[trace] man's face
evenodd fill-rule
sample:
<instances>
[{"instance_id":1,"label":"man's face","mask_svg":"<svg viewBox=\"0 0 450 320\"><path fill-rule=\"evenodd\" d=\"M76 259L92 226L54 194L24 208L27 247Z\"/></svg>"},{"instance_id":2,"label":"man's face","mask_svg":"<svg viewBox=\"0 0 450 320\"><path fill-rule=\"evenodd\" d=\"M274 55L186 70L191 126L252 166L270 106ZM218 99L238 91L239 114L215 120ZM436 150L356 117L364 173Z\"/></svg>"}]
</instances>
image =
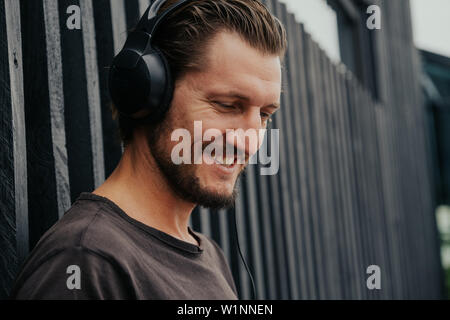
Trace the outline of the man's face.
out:
<instances>
[{"instance_id":1,"label":"man's face","mask_svg":"<svg viewBox=\"0 0 450 320\"><path fill-rule=\"evenodd\" d=\"M265 129L268 119L277 109L279 105L281 89L281 69L279 56L265 55L250 46L234 33L220 32L210 44L206 59L208 68L201 72L191 72L177 82L171 107L164 121L154 130L149 130L147 137L149 148L159 167L172 189L182 198L192 203L215 209L232 206L236 196L236 182L252 155L256 153L262 141L251 144L248 139L227 134L227 129L259 130ZM212 141L201 142L201 138L194 135L194 121L202 121L202 134L209 129L217 129L223 142L223 154L225 158L227 145L237 156L238 148L245 156L245 164L238 164L235 156L232 165L222 165L224 159L215 159L214 164L208 164L203 153L202 164L195 164L195 146L200 143L203 151ZM171 133L178 128L188 129L191 137L191 164L175 165L171 158L172 151L179 141L171 141Z\"/></svg>"}]
</instances>

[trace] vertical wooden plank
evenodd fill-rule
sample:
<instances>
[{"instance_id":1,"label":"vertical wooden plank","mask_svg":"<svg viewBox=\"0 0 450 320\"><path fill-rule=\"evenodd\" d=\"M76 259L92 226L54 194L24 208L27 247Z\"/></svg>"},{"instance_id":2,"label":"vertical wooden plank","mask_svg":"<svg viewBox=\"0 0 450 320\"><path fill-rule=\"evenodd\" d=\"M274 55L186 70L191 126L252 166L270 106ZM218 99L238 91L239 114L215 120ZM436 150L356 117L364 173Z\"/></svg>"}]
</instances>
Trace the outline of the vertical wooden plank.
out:
<instances>
[{"instance_id":1,"label":"vertical wooden plank","mask_svg":"<svg viewBox=\"0 0 450 320\"><path fill-rule=\"evenodd\" d=\"M263 262L262 261L266 283L265 287L266 291L265 294L266 299L274 299L278 296L277 291L277 285L275 256L274 252L275 248L274 242L276 241L274 235L274 230L272 226L270 214L270 200L272 195L269 192L269 185L270 181L269 177L259 174L262 166L257 165L255 177L257 189L257 196L259 207L259 213L261 217L259 220L259 227L261 231L260 238L263 248L262 252ZM267 144L263 143L260 152L263 154L267 154ZM270 139L270 134L266 134L265 139Z\"/></svg>"},{"instance_id":2,"label":"vertical wooden plank","mask_svg":"<svg viewBox=\"0 0 450 320\"><path fill-rule=\"evenodd\" d=\"M342 171L339 155L340 145L339 135L337 129L339 125L337 121L337 104L338 100L334 90L335 84L333 77L331 61L322 50L320 50L322 73L325 90L323 91L324 101L324 111L322 115L326 130L326 134L328 154L327 172L328 184L331 190L330 195L331 210L325 213L325 218L328 222L328 229L323 231L329 232L328 239L328 264L329 268L328 273L332 281L328 282L331 299L342 299L348 282L344 280L347 272L343 271L348 267L348 261L349 247L345 241L345 235L346 233L343 214L344 210L342 201L343 197L342 193L345 188L341 185L343 180L340 175Z\"/></svg>"},{"instance_id":3,"label":"vertical wooden plank","mask_svg":"<svg viewBox=\"0 0 450 320\"><path fill-rule=\"evenodd\" d=\"M239 194L235 202L235 214L237 230L237 235L239 242L242 254L247 263L249 256L248 252L249 250L247 241L244 241L246 232L245 220L243 216L245 215L244 200L242 193ZM239 283L238 287L239 291L239 298L245 300L251 299L252 290L249 276L242 261L239 261L238 268L238 279ZM240 180L238 183L238 187L241 191L242 185ZM237 255L236 257L238 260L239 258Z\"/></svg>"},{"instance_id":4,"label":"vertical wooden plank","mask_svg":"<svg viewBox=\"0 0 450 320\"><path fill-rule=\"evenodd\" d=\"M101 114L100 81L99 76L95 29L94 20L94 16L92 0L80 0L80 6L82 17L82 29L84 49L86 77L87 83L90 128L94 182L94 188L98 187L105 181L105 171L103 145L103 134Z\"/></svg>"},{"instance_id":5,"label":"vertical wooden plank","mask_svg":"<svg viewBox=\"0 0 450 320\"><path fill-rule=\"evenodd\" d=\"M55 162L54 158L50 111L49 84L46 37L43 3L42 1L20 1L21 27L22 34L23 66L24 96L26 130L28 197L30 250L32 249L43 233L59 219L57 197ZM35 101L39 102L37 107Z\"/></svg>"},{"instance_id":6,"label":"vertical wooden plank","mask_svg":"<svg viewBox=\"0 0 450 320\"><path fill-rule=\"evenodd\" d=\"M401 73L400 67L402 63L402 58L398 51L401 45L398 40L399 23L393 16L387 21L390 26L390 33L388 37L391 61L391 74L392 96L391 105L393 109L393 115L395 120L393 121L394 129L394 150L396 165L396 170L398 187L396 191L398 199L397 209L397 213L399 221L404 220L408 204L406 195L409 188L406 166L409 160L405 153L406 145L404 140L406 116L404 112L402 104ZM399 239L401 262L402 268L406 268L406 264L408 263L410 254L409 243L405 233L406 226L403 224L397 224L397 231ZM401 275L403 291L402 298L409 298L411 292L410 287L412 279L409 269L403 271ZM397 10L397 3L391 2L386 2L387 11L394 12L393 10ZM397 121L398 117L402 117L404 121Z\"/></svg>"},{"instance_id":7,"label":"vertical wooden plank","mask_svg":"<svg viewBox=\"0 0 450 320\"><path fill-rule=\"evenodd\" d=\"M339 263L341 268L341 273L339 283L341 290L335 294L339 294L341 299L355 299L355 289L351 287L353 283L351 277L356 271L356 267L354 258L355 240L351 238L353 231L349 222L350 212L351 210L349 196L349 180L346 174L346 166L348 160L345 153L345 135L343 131L344 124L344 120L342 116L342 85L343 79L338 77L338 67L327 57L324 61L328 71L330 94L329 110L325 113L329 115L330 125L329 139L331 144L330 150L332 150L331 169L334 173L334 193L335 197L334 201L337 212L331 218L336 227L334 231L337 238L340 244L338 247L339 255L337 263Z\"/></svg>"},{"instance_id":8,"label":"vertical wooden plank","mask_svg":"<svg viewBox=\"0 0 450 320\"><path fill-rule=\"evenodd\" d=\"M383 117L385 124L383 131L379 132L385 134L384 143L385 145L383 171L386 183L384 185L385 193L385 200L389 209L386 213L386 225L388 230L391 253L390 262L391 260L393 282L391 284L393 298L404 297L404 275L402 263L403 259L402 256L403 252L399 229L400 217L400 204L401 198L398 193L400 189L399 181L398 156L398 149L396 146L397 136L394 131L395 130L396 114L397 105L394 99L393 68L390 64L397 63L393 61L391 38L392 32L391 32L394 16L390 15L391 9L388 2L383 2L381 8L385 17L385 32L378 33L378 38L377 48L379 48L378 55L379 62L377 67L380 71L378 76L380 80L378 85L380 97L386 106Z\"/></svg>"},{"instance_id":9,"label":"vertical wooden plank","mask_svg":"<svg viewBox=\"0 0 450 320\"><path fill-rule=\"evenodd\" d=\"M311 93L314 97L311 106L311 119L313 126L313 137L314 145L313 152L317 175L316 186L316 193L318 197L317 208L317 215L313 217L313 224L315 237L317 265L322 267L317 272L319 287L319 298L324 299L328 299L330 292L328 288L330 273L330 268L327 264L325 258L330 250L329 243L330 245L329 222L326 218L327 214L333 210L330 201L331 193L327 175L327 143L323 112L324 108L323 95L325 91L321 72L320 55L318 45L308 38L309 58L311 65L311 69L309 73L312 88Z\"/></svg>"},{"instance_id":10,"label":"vertical wooden plank","mask_svg":"<svg viewBox=\"0 0 450 320\"><path fill-rule=\"evenodd\" d=\"M84 31L83 25L80 25L81 30L75 29L70 29L67 25L67 21L70 16L67 12L68 8L73 5L80 6L80 1L64 0L58 1L61 56L62 79L64 112L68 170L69 174L71 203L75 201L81 192L92 190L94 186L93 154L91 146L91 132L89 124L89 101L86 67L87 60L85 58L82 32ZM82 22L87 21L81 11Z\"/></svg>"},{"instance_id":11,"label":"vertical wooden plank","mask_svg":"<svg viewBox=\"0 0 450 320\"><path fill-rule=\"evenodd\" d=\"M320 228L319 236L322 249L325 257L333 257L333 246L335 243L335 239L333 239L332 222L329 217L330 213L334 212L333 203L333 193L329 170L330 166L329 162L330 152L327 134L326 102L326 98L327 90L323 68L323 52L314 41L312 45L313 55L313 61L316 72L317 72L315 89L316 101L313 114L314 116L313 121L315 128L316 146L315 150L317 159L318 177L318 184L320 192L319 214L317 222L317 228ZM325 263L322 272L324 288L322 295L323 299L330 299L332 296L332 290L331 286L334 286L333 271L336 267L332 259Z\"/></svg>"},{"instance_id":12,"label":"vertical wooden plank","mask_svg":"<svg viewBox=\"0 0 450 320\"><path fill-rule=\"evenodd\" d=\"M378 106L376 110L377 121L379 137L379 148L382 168L383 168L381 177L382 185L381 187L383 191L385 207L384 218L384 225L387 238L387 242L389 245L389 260L390 288L386 288L389 292L390 297L393 298L400 296L401 284L401 272L399 260L399 248L395 231L395 225L393 221L396 215L395 210L395 199L393 199L394 192L393 189L395 187L394 183L393 164L391 160L390 149L390 145L392 138L390 131L390 112L386 106Z\"/></svg>"},{"instance_id":13,"label":"vertical wooden plank","mask_svg":"<svg viewBox=\"0 0 450 320\"><path fill-rule=\"evenodd\" d=\"M286 230L283 229L283 221L281 213L288 209L285 204L285 197L283 197L283 189L281 181L281 174L279 174L270 176L270 182L269 187L270 192L273 196L271 203L271 215L275 231L275 234L282 235L279 239L275 237L276 241L277 265L277 274L279 287L278 288L278 296L282 299L289 299L289 290L288 269L290 264L287 263L288 260L286 247L287 239ZM281 160L285 157L282 157L282 148L281 146L283 139L279 141L274 141L276 150L280 150L280 169L282 165ZM269 10L273 13L274 11L274 4L272 0L266 0L265 2ZM273 119L272 128L276 129L279 128L279 120L276 119L280 115L275 115ZM268 148L272 148L272 144L270 143ZM280 139L282 133L280 130Z\"/></svg>"},{"instance_id":14,"label":"vertical wooden plank","mask_svg":"<svg viewBox=\"0 0 450 320\"><path fill-rule=\"evenodd\" d=\"M13 152L14 180L14 205L17 251L17 261L20 265L25 259L29 250L28 219L28 199L27 176L27 163L26 142L23 77L23 65L20 12L20 3L13 0L4 0L4 7L5 25L1 27L6 27L3 39L7 39L7 48L5 60L9 65L10 103L5 103L5 107L9 105L11 109L10 112L5 111L0 114L10 114L12 117L12 127L5 126L5 128L11 129ZM5 70L2 74L6 75L9 73ZM5 143L1 145L8 145L11 141ZM0 137L7 136L2 133ZM2 195L2 199L6 199L11 197L4 198ZM1 211L6 213L11 211Z\"/></svg>"},{"instance_id":15,"label":"vertical wooden plank","mask_svg":"<svg viewBox=\"0 0 450 320\"><path fill-rule=\"evenodd\" d=\"M141 17L145 12L146 10L151 3L151 0L138 0L139 10Z\"/></svg>"},{"instance_id":16,"label":"vertical wooden plank","mask_svg":"<svg viewBox=\"0 0 450 320\"><path fill-rule=\"evenodd\" d=\"M249 244L251 256L251 266L254 271L253 275L256 287L257 293L256 299L265 299L265 285L264 281L265 277L262 266L262 254L260 237L258 213L260 211L257 200L256 195L255 174L255 165L250 165L246 168L245 177L243 183L246 193L246 217L247 233L246 242Z\"/></svg>"},{"instance_id":17,"label":"vertical wooden plank","mask_svg":"<svg viewBox=\"0 0 450 320\"><path fill-rule=\"evenodd\" d=\"M1 145L0 162L0 218L0 276L0 299L6 299L18 269L28 249L28 230L23 228L28 226L27 204L25 131L23 105L21 101L23 95L22 78L22 63L19 3L8 0L1 0L0 5L0 38L6 39L0 43L0 141Z\"/></svg>"},{"instance_id":18,"label":"vertical wooden plank","mask_svg":"<svg viewBox=\"0 0 450 320\"><path fill-rule=\"evenodd\" d=\"M269 176L269 194L273 196L270 200L271 218L271 225L273 225L274 235L280 235L273 237L276 249L276 266L277 282L278 286L277 290L278 294L277 294L280 299L288 299L289 291L288 276L288 272L286 260L285 238L286 236L283 227L281 213L283 209L281 198L282 199L280 184L280 174ZM279 147L279 141L274 141L273 143L277 145L273 147L276 151ZM270 149L272 147L272 141L268 144ZM280 156L281 158L281 151Z\"/></svg>"},{"instance_id":19,"label":"vertical wooden plank","mask_svg":"<svg viewBox=\"0 0 450 320\"><path fill-rule=\"evenodd\" d=\"M359 187L361 191L361 210L360 214L362 219L360 220L365 234L364 239L366 255L365 265L366 269L370 265L378 265L375 256L375 242L373 241L374 233L373 219L374 211L371 205L370 192L370 182L369 175L370 171L368 149L367 133L369 125L366 118L367 112L367 98L366 93L359 82L357 82L356 87L358 92L357 101L358 105L356 110L354 110L356 116L354 126L357 133L360 146L357 154L358 158L359 180ZM368 290L366 289L369 299L375 299L375 290Z\"/></svg>"},{"instance_id":20,"label":"vertical wooden plank","mask_svg":"<svg viewBox=\"0 0 450 320\"><path fill-rule=\"evenodd\" d=\"M329 85L329 95L328 110L329 122L329 131L328 135L330 143L331 155L330 166L331 172L334 177L334 205L336 212L332 217L332 222L335 226L334 231L335 235L339 242L335 242L338 248L337 253L336 262L340 267L340 273L338 281L339 287L336 293L342 300L348 295L350 284L348 277L351 264L351 244L346 240L349 233L346 217L348 211L345 194L346 186L345 187L344 167L342 153L343 147L342 136L340 130L342 124L339 117L339 98L337 90L338 84L337 80L335 76L336 71L335 66L326 55L325 66L327 70L327 77ZM342 247L347 248L342 251Z\"/></svg>"},{"instance_id":21,"label":"vertical wooden plank","mask_svg":"<svg viewBox=\"0 0 450 320\"><path fill-rule=\"evenodd\" d=\"M373 253L372 232L371 218L372 210L370 207L369 195L367 177L367 147L365 139L366 122L364 122L364 116L367 108L364 93L359 82L355 81L356 97L356 103L353 110L354 116L353 128L356 139L356 164L358 175L358 188L360 191L360 224L363 231L363 240L365 251L364 267L374 264ZM373 299L373 292L366 289L367 299Z\"/></svg>"},{"instance_id":22,"label":"vertical wooden plank","mask_svg":"<svg viewBox=\"0 0 450 320\"><path fill-rule=\"evenodd\" d=\"M291 124L289 120L289 112L291 104L289 93L283 92L281 99L281 103L284 107L286 111L281 111L279 114L275 115L273 120L276 127L280 129L280 179L282 188L283 210L283 225L286 236L286 251L289 274L290 296L291 299L299 299L299 290L298 264L296 250L297 244L292 215L300 213L299 200L293 190L296 186L293 180L293 176L288 172L292 169L295 173L295 161L293 157L293 153L288 151L293 149L292 131ZM277 1L274 4L274 12L280 20L283 20L283 11L286 10L285 5ZM288 81L286 70L282 69L282 76L283 82ZM288 83L284 86L288 87Z\"/></svg>"},{"instance_id":23,"label":"vertical wooden plank","mask_svg":"<svg viewBox=\"0 0 450 320\"><path fill-rule=\"evenodd\" d=\"M313 233L313 225L312 218L317 212L316 200L317 198L315 185L316 181L316 177L313 156L313 143L310 112L310 98L308 92L310 84L309 80L307 76L308 61L306 57L306 37L303 26L301 23L298 27L298 33L296 41L298 45L298 51L295 53L299 60L298 68L301 101L299 111L299 121L302 139L304 147L302 153L303 158L299 164L302 180L301 185L304 185L299 189L302 191L303 217L303 232L305 236L305 244L308 286L308 299L316 299L318 286L317 281L315 262L315 245Z\"/></svg>"},{"instance_id":24,"label":"vertical wooden plank","mask_svg":"<svg viewBox=\"0 0 450 320\"><path fill-rule=\"evenodd\" d=\"M101 104L101 121L102 125L105 177L108 177L116 167L121 157L122 152L117 124L112 118L111 107L111 102L108 85L109 68L112 62L114 55L114 43L112 25L115 21L111 15L111 5L112 1L108 0L96 0L92 2L94 15L95 29L95 35L97 54L97 63L99 74L100 102Z\"/></svg>"},{"instance_id":25,"label":"vertical wooden plank","mask_svg":"<svg viewBox=\"0 0 450 320\"><path fill-rule=\"evenodd\" d=\"M301 186L301 179L300 175L304 174L304 168L299 167L303 164L302 154L303 146L301 130L299 126L300 120L299 112L300 104L299 80L298 73L299 55L296 49L297 32L298 32L294 15L285 11L285 17L287 34L288 38L287 67L287 73L289 78L288 87L288 92L290 96L291 105L285 107L286 111L290 115L286 120L290 122L292 135L291 142L291 150L293 157L293 162L289 165L293 167L291 178L292 188L292 192L296 209L293 211L292 218L294 225L294 230L296 245L296 253L298 260L298 267L299 277L298 281L299 299L305 299L308 295L307 271L306 254L305 248L307 240L303 231L304 225L304 216L307 210L307 201L305 193L300 190L307 185Z\"/></svg>"},{"instance_id":26,"label":"vertical wooden plank","mask_svg":"<svg viewBox=\"0 0 450 320\"><path fill-rule=\"evenodd\" d=\"M49 90L51 126L52 139L53 143L53 155L55 163L56 190L57 196L58 215L61 218L65 211L68 210L71 204L70 195L70 189L67 154L64 115L64 101L61 53L61 44L59 26L58 3L51 0L43 0L47 51L48 84Z\"/></svg>"},{"instance_id":27,"label":"vertical wooden plank","mask_svg":"<svg viewBox=\"0 0 450 320\"><path fill-rule=\"evenodd\" d=\"M112 24L112 29L114 52L114 56L118 54L123 47L126 41L128 32L126 14L126 6L124 0L111 0L110 4ZM122 154L124 150L124 146L122 142L121 142L120 146Z\"/></svg>"},{"instance_id":28,"label":"vertical wooden plank","mask_svg":"<svg viewBox=\"0 0 450 320\"><path fill-rule=\"evenodd\" d=\"M377 207L377 217L378 234L376 237L378 241L380 265L383 265L382 275L388 284L392 283L389 261L390 250L389 243L387 239L387 230L385 226L385 218L386 206L384 194L382 187L381 174L383 167L381 166L380 143L378 136L378 131L376 113L377 104L372 97L370 107L370 116L369 121L371 125L372 156L375 160L374 166L375 170L372 176L372 180L374 187L374 194L375 204ZM380 292L379 293L379 299L390 299L389 290L385 290Z\"/></svg>"},{"instance_id":29,"label":"vertical wooden plank","mask_svg":"<svg viewBox=\"0 0 450 320\"><path fill-rule=\"evenodd\" d=\"M383 210L382 205L383 203L379 196L377 178L379 170L378 165L379 160L376 149L378 148L375 136L375 131L373 115L374 111L374 106L369 92L365 90L365 110L364 115L365 131L365 145L367 146L366 155L367 156L365 161L367 165L366 171L369 191L369 200L368 204L372 211L369 222L372 225L371 230L372 236L370 240L373 245L374 250L372 263L380 266L381 270L381 275L388 283L388 278L386 273L387 269L384 258L384 246L383 231L381 228L381 222L380 218ZM372 290L372 296L376 299L381 299L384 292L377 290Z\"/></svg>"},{"instance_id":30,"label":"vertical wooden plank","mask_svg":"<svg viewBox=\"0 0 450 320\"><path fill-rule=\"evenodd\" d=\"M345 73L346 71L341 64L334 72L335 76L338 104L338 110L337 115L340 126L340 135L342 140L341 147L341 155L343 159L343 175L345 192L344 199L345 206L343 214L345 220L346 230L345 234L346 242L349 246L350 256L347 281L351 291L346 291L345 299L362 299L360 281L364 278L363 273L364 268L360 261L360 243L358 237L358 231L355 227L354 217L358 214L356 210L354 198L356 193L353 186L354 177L352 174L353 170L351 152L350 148L351 138L349 133L348 111L349 97L347 94Z\"/></svg>"},{"instance_id":31,"label":"vertical wooden plank","mask_svg":"<svg viewBox=\"0 0 450 320\"><path fill-rule=\"evenodd\" d=\"M113 43L114 49L114 55L118 54L122 48L126 40L127 36L127 29L126 14L124 0L111 0L110 4L112 24Z\"/></svg>"},{"instance_id":32,"label":"vertical wooden plank","mask_svg":"<svg viewBox=\"0 0 450 320\"><path fill-rule=\"evenodd\" d=\"M349 198L349 190L348 185L349 181L346 170L347 160L345 152L345 137L343 132L344 122L342 115L342 91L341 86L343 81L338 75L337 66L329 63L332 92L332 99L334 101L333 121L335 125L336 150L338 166L337 175L337 181L339 196L341 203L341 209L340 214L337 218L339 224L340 220L340 230L337 231L346 250L340 254L342 261L342 276L341 280L342 292L342 298L347 299L356 298L355 288L353 286L352 275L356 273L356 264L354 259L355 255L355 248L354 239L352 239L353 231L350 226L349 219L351 208Z\"/></svg>"},{"instance_id":33,"label":"vertical wooden plank","mask_svg":"<svg viewBox=\"0 0 450 320\"><path fill-rule=\"evenodd\" d=\"M361 177L359 167L359 156L361 145L357 131L355 127L356 118L355 111L359 105L358 102L358 96L355 84L356 82L355 78L349 73L347 80L347 93L349 97L348 112L347 111L348 131L348 136L350 144L350 159L353 179L352 180L352 189L355 214L353 217L355 228L357 230L360 247L360 268L364 269L368 266L367 262L365 246L366 242L365 238L367 233L363 227L361 213L364 209L362 203ZM362 293L362 299L367 299L367 289L364 282L360 281L359 285Z\"/></svg>"}]
</instances>

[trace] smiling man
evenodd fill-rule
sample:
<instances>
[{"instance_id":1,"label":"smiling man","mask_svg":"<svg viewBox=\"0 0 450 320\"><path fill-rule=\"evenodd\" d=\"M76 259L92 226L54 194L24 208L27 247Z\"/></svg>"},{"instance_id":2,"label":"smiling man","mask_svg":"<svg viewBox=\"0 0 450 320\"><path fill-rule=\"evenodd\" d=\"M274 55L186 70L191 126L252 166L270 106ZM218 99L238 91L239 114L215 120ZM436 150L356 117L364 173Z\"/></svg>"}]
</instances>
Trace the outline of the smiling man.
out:
<instances>
[{"instance_id":1,"label":"smiling man","mask_svg":"<svg viewBox=\"0 0 450 320\"><path fill-rule=\"evenodd\" d=\"M281 61L286 48L286 35L283 27L258 0L194 0L188 2L166 17L153 40L166 58L172 75L174 88L170 106L160 120L144 123L137 121L143 116L152 118L152 112L139 110L132 118L116 112L125 149L120 163L104 184L91 193L83 193L59 222L44 235L26 262L13 290L12 298L24 299L237 299L237 293L233 278L222 251L213 240L190 229L188 225L190 214L197 205L215 209L232 206L236 196L236 183L250 157L257 152L260 142L252 143L240 135L226 135L228 129L260 130L265 128L270 117L279 107L281 87ZM194 124L201 120L202 132L215 128L215 139L224 139L223 148L232 146L232 159L214 154L208 160L202 152L203 161L196 162L194 149L200 144L202 151L210 144L194 133ZM181 128L191 135L192 164L174 164L172 152L177 143L171 138L174 131ZM176 2L169 0L159 10L160 14ZM237 154L245 155L244 165L237 161Z\"/></svg>"}]
</instances>

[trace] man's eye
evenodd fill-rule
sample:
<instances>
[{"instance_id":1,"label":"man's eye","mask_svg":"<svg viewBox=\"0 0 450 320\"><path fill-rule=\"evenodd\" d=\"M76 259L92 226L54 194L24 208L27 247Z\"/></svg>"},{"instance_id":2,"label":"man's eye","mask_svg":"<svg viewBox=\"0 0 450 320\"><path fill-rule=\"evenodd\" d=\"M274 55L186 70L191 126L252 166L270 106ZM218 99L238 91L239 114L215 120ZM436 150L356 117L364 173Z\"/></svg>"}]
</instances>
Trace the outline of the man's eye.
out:
<instances>
[{"instance_id":1,"label":"man's eye","mask_svg":"<svg viewBox=\"0 0 450 320\"><path fill-rule=\"evenodd\" d=\"M261 112L261 116L263 119L267 119L270 118L271 115L267 113Z\"/></svg>"},{"instance_id":2,"label":"man's eye","mask_svg":"<svg viewBox=\"0 0 450 320\"><path fill-rule=\"evenodd\" d=\"M228 111L232 111L238 109L238 107L236 105L232 104L226 104L215 101L213 101L214 104L223 109L227 109Z\"/></svg>"},{"instance_id":3,"label":"man's eye","mask_svg":"<svg viewBox=\"0 0 450 320\"><path fill-rule=\"evenodd\" d=\"M215 102L216 104L222 107L227 108L234 108L234 105L229 105L218 102Z\"/></svg>"},{"instance_id":4,"label":"man's eye","mask_svg":"<svg viewBox=\"0 0 450 320\"><path fill-rule=\"evenodd\" d=\"M269 125L267 124L272 123L272 114L266 113L261 113L261 118L263 125Z\"/></svg>"}]
</instances>

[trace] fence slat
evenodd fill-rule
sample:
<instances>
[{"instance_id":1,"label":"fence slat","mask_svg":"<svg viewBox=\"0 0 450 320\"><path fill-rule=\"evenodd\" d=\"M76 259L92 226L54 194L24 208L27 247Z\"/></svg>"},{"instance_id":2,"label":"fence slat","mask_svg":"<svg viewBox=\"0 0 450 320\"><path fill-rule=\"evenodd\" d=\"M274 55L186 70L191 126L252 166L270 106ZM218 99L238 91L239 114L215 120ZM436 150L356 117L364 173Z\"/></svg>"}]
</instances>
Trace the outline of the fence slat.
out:
<instances>
[{"instance_id":1,"label":"fence slat","mask_svg":"<svg viewBox=\"0 0 450 320\"><path fill-rule=\"evenodd\" d=\"M61 44L60 33L59 29L60 25L58 11L58 2L50 0L43 0L46 42L47 50L47 59L50 115L52 140L53 144L53 154L55 165L56 188L58 213L60 219L66 210L68 210L71 204L70 197L70 188L66 142L64 111L64 100L62 66Z\"/></svg>"},{"instance_id":2,"label":"fence slat","mask_svg":"<svg viewBox=\"0 0 450 320\"><path fill-rule=\"evenodd\" d=\"M92 0L80 0L80 7L82 16L83 42L85 61L86 75L88 95L89 115L91 139L94 183L94 188L98 187L105 181L105 171L103 147L103 141L101 115L100 85L96 44L95 40L96 38Z\"/></svg>"},{"instance_id":3,"label":"fence slat","mask_svg":"<svg viewBox=\"0 0 450 320\"><path fill-rule=\"evenodd\" d=\"M7 127L10 131L12 129L14 180L14 207L2 212L15 212L15 221L17 248L17 260L19 264L24 261L29 250L28 219L28 204L27 167L26 140L24 102L22 45L21 32L20 3L13 0L4 0L4 6L5 28L2 37L3 39L7 38L7 48L6 53L9 67L10 99L10 103L1 103L3 107L10 106L10 111L5 110L1 112L2 115L10 114L12 117L9 122L12 127ZM6 76L9 72L0 72ZM2 176L2 180L7 178ZM8 83L6 80L1 82Z\"/></svg>"}]
</instances>

